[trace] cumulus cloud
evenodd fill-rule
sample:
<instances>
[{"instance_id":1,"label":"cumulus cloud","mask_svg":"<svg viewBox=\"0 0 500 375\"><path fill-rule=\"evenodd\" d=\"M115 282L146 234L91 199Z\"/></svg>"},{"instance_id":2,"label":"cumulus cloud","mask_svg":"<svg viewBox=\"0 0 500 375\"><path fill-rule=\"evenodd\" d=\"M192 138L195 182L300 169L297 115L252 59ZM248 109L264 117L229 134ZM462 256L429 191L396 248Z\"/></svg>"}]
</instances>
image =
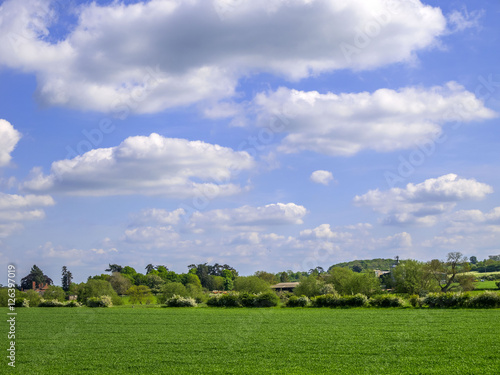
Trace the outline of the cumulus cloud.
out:
<instances>
[{"instance_id":1,"label":"cumulus cloud","mask_svg":"<svg viewBox=\"0 0 500 375\"><path fill-rule=\"evenodd\" d=\"M440 9L414 1L395 2L382 0L338 2L325 0L247 0L235 2L224 0L154 0L125 4L118 2L101 5L94 2L81 5L75 10L78 18L76 25L64 35L54 39L50 33L51 27L57 23L58 13L48 0L6 0L1 5L2 19L0 23L0 65L35 74L37 78L37 97L42 103L79 109L111 112L124 110L145 113L157 112L170 107L190 104L206 100L212 101L233 96L239 78L249 74L264 72L282 75L290 81L339 69L371 69L393 63L414 60L417 52L434 46L447 31L446 20Z\"/></svg>"},{"instance_id":2,"label":"cumulus cloud","mask_svg":"<svg viewBox=\"0 0 500 375\"><path fill-rule=\"evenodd\" d=\"M44 191L61 192L73 195L100 196L135 194L152 195L180 198L199 196L211 198L239 193L242 189L239 185L230 183L241 171L253 168L254 162L248 153L242 151L236 152L231 149L199 141L190 141L183 139L166 138L154 133L149 136L129 137L118 146L93 150L69 160L56 161L52 164L50 174L44 175L40 169L34 169L32 179L23 183L23 188L29 191Z\"/></svg>"},{"instance_id":3,"label":"cumulus cloud","mask_svg":"<svg viewBox=\"0 0 500 375\"><path fill-rule=\"evenodd\" d=\"M396 225L405 224L415 224L432 225L436 222L439 215L449 212L456 206L457 202L473 199L482 199L488 194L493 193L493 188L486 184L470 179L459 178L456 174L449 174L433 179L429 179L419 184L410 183L404 188L393 188L387 191L371 190L366 194L354 197L354 204L371 208L376 212L386 215L382 220L383 223Z\"/></svg>"},{"instance_id":4,"label":"cumulus cloud","mask_svg":"<svg viewBox=\"0 0 500 375\"><path fill-rule=\"evenodd\" d=\"M434 138L441 133L443 124L458 120L468 122L492 118L496 116L495 112L485 107L483 102L473 94L454 82L450 82L445 85L428 88L416 87L408 87L397 90L380 89L372 93L365 92L336 94L332 93L322 94L316 91L305 92L282 87L273 92L261 93L255 97L254 103L258 116L258 123L262 126L268 126L270 116L283 116L285 125L276 129L287 134L282 143L281 150L290 153L306 150L310 150L329 155L337 155L350 156L366 149L385 152L415 147L415 141Z\"/></svg>"},{"instance_id":5,"label":"cumulus cloud","mask_svg":"<svg viewBox=\"0 0 500 375\"><path fill-rule=\"evenodd\" d=\"M451 12L448 16L448 22L449 28L451 32L462 31L471 28L480 28L480 18L484 15L484 11L480 10L476 10L469 13L466 8L465 8L461 10L455 10Z\"/></svg>"},{"instance_id":6,"label":"cumulus cloud","mask_svg":"<svg viewBox=\"0 0 500 375\"><path fill-rule=\"evenodd\" d=\"M284 203L277 203L258 207L248 206L248 205L233 209L219 209L206 212L195 212L190 219L190 224L193 229L202 229L212 227L216 227L227 230L232 229L242 230L242 228L251 228L251 230L264 230L266 227L276 225L295 225L303 223L302 218L307 214L307 209L303 206L292 203L282 204Z\"/></svg>"},{"instance_id":7,"label":"cumulus cloud","mask_svg":"<svg viewBox=\"0 0 500 375\"><path fill-rule=\"evenodd\" d=\"M0 167L8 165L11 160L11 154L21 137L21 134L7 121L3 119L0 119Z\"/></svg>"},{"instance_id":8,"label":"cumulus cloud","mask_svg":"<svg viewBox=\"0 0 500 375\"><path fill-rule=\"evenodd\" d=\"M22 231L23 227L22 222L26 221L37 220L45 218L45 212L42 208L54 205L55 203L52 197L46 195L42 196L30 195L23 196L19 195L13 195L0 192L0 238L5 238L16 232Z\"/></svg>"},{"instance_id":9,"label":"cumulus cloud","mask_svg":"<svg viewBox=\"0 0 500 375\"><path fill-rule=\"evenodd\" d=\"M332 173L330 171L322 170L317 170L312 173L310 177L310 180L316 183L325 185L329 185L330 182L334 180Z\"/></svg>"}]
</instances>

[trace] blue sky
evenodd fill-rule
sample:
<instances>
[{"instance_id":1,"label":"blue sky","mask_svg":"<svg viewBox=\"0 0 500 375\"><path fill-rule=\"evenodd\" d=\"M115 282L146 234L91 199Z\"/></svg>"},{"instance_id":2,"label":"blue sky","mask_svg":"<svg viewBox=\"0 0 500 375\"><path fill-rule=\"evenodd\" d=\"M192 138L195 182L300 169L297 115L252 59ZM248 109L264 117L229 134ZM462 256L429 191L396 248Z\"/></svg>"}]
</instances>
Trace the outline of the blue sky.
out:
<instances>
[{"instance_id":1,"label":"blue sky","mask_svg":"<svg viewBox=\"0 0 500 375\"><path fill-rule=\"evenodd\" d=\"M146 2L5 0L0 5L0 264L17 264L21 276L35 263L58 282L62 265L67 265L78 281L103 272L109 262L130 265L142 272L147 264L164 264L176 272L185 272L189 263L228 263L245 275L258 271L306 270L348 260L397 256L422 260L445 257L447 252L456 250L481 259L500 252L499 146L500 78L498 59L500 4L484 1L339 1L153 0Z\"/></svg>"}]
</instances>

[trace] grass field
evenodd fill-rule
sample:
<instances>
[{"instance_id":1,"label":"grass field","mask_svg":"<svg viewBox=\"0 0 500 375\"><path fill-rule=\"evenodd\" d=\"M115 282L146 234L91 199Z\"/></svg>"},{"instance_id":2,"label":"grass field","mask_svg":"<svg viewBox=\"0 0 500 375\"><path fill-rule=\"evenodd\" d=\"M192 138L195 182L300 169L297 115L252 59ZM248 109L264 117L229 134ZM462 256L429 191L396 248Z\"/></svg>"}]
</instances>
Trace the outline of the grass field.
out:
<instances>
[{"instance_id":1,"label":"grass field","mask_svg":"<svg viewBox=\"0 0 500 375\"><path fill-rule=\"evenodd\" d=\"M4 371L7 367L5 358L0 373L39 374L280 374L500 374L500 359L498 352L500 333L500 310L358 309L295 309L273 308L266 309L176 308L142 308L116 307L107 309L73 308L41 308L17 309L17 368L13 371ZM7 328L4 318L1 327Z\"/></svg>"}]
</instances>

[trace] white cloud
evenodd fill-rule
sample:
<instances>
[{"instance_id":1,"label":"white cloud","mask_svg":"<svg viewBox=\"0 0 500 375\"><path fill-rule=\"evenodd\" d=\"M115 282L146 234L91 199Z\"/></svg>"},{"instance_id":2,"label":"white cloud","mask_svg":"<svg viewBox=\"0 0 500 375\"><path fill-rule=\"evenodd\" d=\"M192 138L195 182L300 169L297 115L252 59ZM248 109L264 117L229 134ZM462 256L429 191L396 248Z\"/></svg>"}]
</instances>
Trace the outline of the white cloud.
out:
<instances>
[{"instance_id":1,"label":"white cloud","mask_svg":"<svg viewBox=\"0 0 500 375\"><path fill-rule=\"evenodd\" d=\"M226 230L248 228L253 231L258 230L265 230L266 227L277 225L295 225L303 223L302 218L306 215L307 211L305 207L291 203L284 204L282 203L277 203L258 207L248 206L248 205L233 209L219 209L206 212L195 212L190 219L190 225L194 230L198 229L205 230L206 228L215 227Z\"/></svg>"},{"instance_id":2,"label":"white cloud","mask_svg":"<svg viewBox=\"0 0 500 375\"><path fill-rule=\"evenodd\" d=\"M480 18L484 15L484 11L480 10L476 10L469 13L465 7L462 11L456 10L452 11L448 16L448 20L449 28L451 32L462 31L471 28L480 28Z\"/></svg>"},{"instance_id":3,"label":"white cloud","mask_svg":"<svg viewBox=\"0 0 500 375\"><path fill-rule=\"evenodd\" d=\"M213 101L233 96L239 78L252 73L265 72L279 74L293 80L337 69L371 69L393 63L415 60L415 52L433 47L446 32L446 20L440 9L413 1L395 2L382 0L338 2L323 0L248 0L229 3L225 0L154 0L126 5L117 1L103 6L94 3L81 5L76 9L78 22L64 37L51 41L50 26L57 22L57 12L51 9L49 0L7 0L0 5L3 16L0 25L0 64L37 75L37 96L42 103L86 110L151 113L167 108L206 100Z\"/></svg>"},{"instance_id":4,"label":"white cloud","mask_svg":"<svg viewBox=\"0 0 500 375\"><path fill-rule=\"evenodd\" d=\"M332 181L334 180L332 173L329 171L321 170L317 170L312 173L310 177L311 181L312 181L319 184L327 185Z\"/></svg>"},{"instance_id":5,"label":"white cloud","mask_svg":"<svg viewBox=\"0 0 500 375\"><path fill-rule=\"evenodd\" d=\"M166 225L174 225L178 224L181 219L186 213L185 209L180 208L173 211L169 211L162 209L158 209L154 208L152 209L148 209L141 211L141 213L135 216L137 222L142 223L146 223L151 222Z\"/></svg>"},{"instance_id":6,"label":"white cloud","mask_svg":"<svg viewBox=\"0 0 500 375\"><path fill-rule=\"evenodd\" d=\"M11 154L21 137L21 134L7 121L3 119L0 119L0 167L8 165L11 160Z\"/></svg>"},{"instance_id":7,"label":"white cloud","mask_svg":"<svg viewBox=\"0 0 500 375\"><path fill-rule=\"evenodd\" d=\"M116 248L104 249L95 249L85 250L73 248L66 248L62 246L56 246L51 242L47 242L42 246L39 247L35 257L43 259L42 263L46 264L55 260L60 261L64 261L65 266L80 266L89 265L97 263L105 263L111 259L110 256L118 252ZM35 253L31 253L30 256L35 256Z\"/></svg>"},{"instance_id":8,"label":"white cloud","mask_svg":"<svg viewBox=\"0 0 500 375\"><path fill-rule=\"evenodd\" d=\"M387 191L371 190L366 194L354 197L354 205L371 207L374 211L386 215L381 221L386 224L413 224L432 225L436 223L438 216L444 213L449 212L454 208L457 202L473 199L482 199L488 194L493 193L493 188L486 184L475 181L477 180L460 178L455 174L449 174L433 179L429 179L419 184L409 183L405 189L399 188L393 188Z\"/></svg>"},{"instance_id":9,"label":"white cloud","mask_svg":"<svg viewBox=\"0 0 500 375\"><path fill-rule=\"evenodd\" d=\"M262 126L268 126L270 116L283 116L285 124L276 130L287 133L280 150L290 153L306 150L310 150L329 155L339 155L350 156L366 149L381 152L386 152L414 147L418 140L433 139L441 133L443 124L458 120L466 122L492 118L496 116L495 112L486 108L483 102L473 94L454 82L450 82L443 86L438 86L427 89L419 87L408 87L398 90L380 89L372 93L343 93L338 95L333 93L321 94L315 91L303 92L282 87L273 92L257 94L254 103L258 116L258 123Z\"/></svg>"},{"instance_id":10,"label":"white cloud","mask_svg":"<svg viewBox=\"0 0 500 375\"><path fill-rule=\"evenodd\" d=\"M33 170L33 178L23 184L24 189L31 191L46 191L61 192L73 195L101 196L134 194L157 195L180 198L198 196L212 198L239 193L243 188L230 182L242 171L253 167L254 161L247 152L236 152L231 149L198 141L190 141L183 139L166 138L154 133L149 136L129 137L117 147L96 149L70 160L63 160L52 163L50 175L45 175L38 169Z\"/></svg>"},{"instance_id":11,"label":"white cloud","mask_svg":"<svg viewBox=\"0 0 500 375\"><path fill-rule=\"evenodd\" d=\"M4 238L20 231L24 228L22 222L26 221L37 220L45 218L45 212L40 208L54 205L55 203L52 197L46 195L42 196L30 195L23 196L19 195L13 195L0 192L0 238Z\"/></svg>"}]
</instances>

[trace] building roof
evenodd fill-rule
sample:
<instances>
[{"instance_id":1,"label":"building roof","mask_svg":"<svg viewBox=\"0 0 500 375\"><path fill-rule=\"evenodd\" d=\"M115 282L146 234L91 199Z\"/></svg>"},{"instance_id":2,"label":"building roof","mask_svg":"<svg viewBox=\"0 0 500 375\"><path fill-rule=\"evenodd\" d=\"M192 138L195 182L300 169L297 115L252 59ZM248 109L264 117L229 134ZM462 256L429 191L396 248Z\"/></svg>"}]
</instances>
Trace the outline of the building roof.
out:
<instances>
[{"instance_id":1,"label":"building roof","mask_svg":"<svg viewBox=\"0 0 500 375\"><path fill-rule=\"evenodd\" d=\"M299 282L282 282L284 283L279 283L275 285L272 285L271 288L276 289L290 288L294 288L299 285Z\"/></svg>"}]
</instances>

